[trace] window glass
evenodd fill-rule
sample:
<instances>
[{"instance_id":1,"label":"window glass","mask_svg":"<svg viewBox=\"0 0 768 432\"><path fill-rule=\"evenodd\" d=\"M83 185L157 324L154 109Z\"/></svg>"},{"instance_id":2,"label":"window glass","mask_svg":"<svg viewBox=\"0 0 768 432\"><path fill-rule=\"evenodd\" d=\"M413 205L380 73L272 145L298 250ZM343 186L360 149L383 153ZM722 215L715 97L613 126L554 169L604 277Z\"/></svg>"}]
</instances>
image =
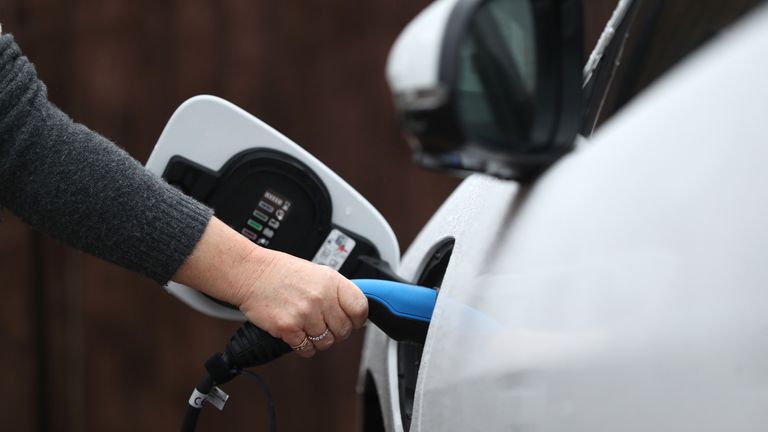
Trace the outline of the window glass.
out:
<instances>
[{"instance_id":1,"label":"window glass","mask_svg":"<svg viewBox=\"0 0 768 432\"><path fill-rule=\"evenodd\" d=\"M597 103L604 97L604 102L597 121L598 126L619 110L638 94L675 65L737 20L763 0L647 0L640 2L637 12L628 28L628 38L613 79L608 81L609 85L608 89L601 89L599 97L591 99L588 103L592 104Z\"/></svg>"},{"instance_id":2,"label":"window glass","mask_svg":"<svg viewBox=\"0 0 768 432\"><path fill-rule=\"evenodd\" d=\"M457 100L459 113L465 128L470 136L491 142L506 143L511 139L524 140L527 136L532 115L532 100L537 84L536 35L533 14L529 0L490 0L483 5L472 19L466 36L460 45Z\"/></svg>"}]
</instances>

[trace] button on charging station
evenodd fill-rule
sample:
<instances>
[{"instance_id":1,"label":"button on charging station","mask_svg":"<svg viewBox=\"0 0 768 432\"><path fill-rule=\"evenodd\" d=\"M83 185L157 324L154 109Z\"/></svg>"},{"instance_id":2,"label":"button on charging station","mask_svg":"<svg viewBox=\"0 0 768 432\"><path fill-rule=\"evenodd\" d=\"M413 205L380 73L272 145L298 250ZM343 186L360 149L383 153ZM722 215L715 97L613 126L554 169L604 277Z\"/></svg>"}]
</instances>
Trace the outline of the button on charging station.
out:
<instances>
[{"instance_id":1,"label":"button on charging station","mask_svg":"<svg viewBox=\"0 0 768 432\"><path fill-rule=\"evenodd\" d=\"M264 222L267 222L269 218L268 217L268 216L258 210L254 210L252 214L255 217L260 220Z\"/></svg>"},{"instance_id":2,"label":"button on charging station","mask_svg":"<svg viewBox=\"0 0 768 432\"><path fill-rule=\"evenodd\" d=\"M274 211L274 207L271 205L263 201L260 201L258 205L263 209L269 213L273 213Z\"/></svg>"}]
</instances>

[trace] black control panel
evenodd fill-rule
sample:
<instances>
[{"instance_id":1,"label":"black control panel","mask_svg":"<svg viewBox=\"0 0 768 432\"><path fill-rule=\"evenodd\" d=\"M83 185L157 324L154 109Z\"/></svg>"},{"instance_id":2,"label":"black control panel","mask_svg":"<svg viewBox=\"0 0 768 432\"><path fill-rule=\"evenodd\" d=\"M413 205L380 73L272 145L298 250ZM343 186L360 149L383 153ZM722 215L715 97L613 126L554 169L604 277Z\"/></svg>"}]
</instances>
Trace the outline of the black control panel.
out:
<instances>
[{"instance_id":1,"label":"black control panel","mask_svg":"<svg viewBox=\"0 0 768 432\"><path fill-rule=\"evenodd\" d=\"M362 256L379 258L378 250L364 236L332 224L331 219L333 209L330 195L321 180L302 162L285 153L269 149L252 149L234 156L218 171L211 170L185 158L177 156L171 159L163 175L168 182L187 194L213 208L217 217L258 245L287 253L331 267L349 278L370 277L376 270L358 258Z\"/></svg>"},{"instance_id":2,"label":"black control panel","mask_svg":"<svg viewBox=\"0 0 768 432\"><path fill-rule=\"evenodd\" d=\"M268 189L259 200L256 208L252 211L244 225L240 229L241 234L260 245L261 246L268 246L280 229L281 225L285 220L292 206L293 202Z\"/></svg>"}]
</instances>

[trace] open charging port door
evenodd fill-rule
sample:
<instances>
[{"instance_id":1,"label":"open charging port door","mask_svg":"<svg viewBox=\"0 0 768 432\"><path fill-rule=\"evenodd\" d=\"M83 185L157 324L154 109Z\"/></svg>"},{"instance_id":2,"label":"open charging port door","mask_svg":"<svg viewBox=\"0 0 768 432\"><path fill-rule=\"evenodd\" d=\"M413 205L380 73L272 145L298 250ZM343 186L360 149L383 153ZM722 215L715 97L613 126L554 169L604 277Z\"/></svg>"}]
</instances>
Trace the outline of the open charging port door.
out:
<instances>
[{"instance_id":1,"label":"open charging port door","mask_svg":"<svg viewBox=\"0 0 768 432\"><path fill-rule=\"evenodd\" d=\"M217 217L258 245L281 251L334 268L348 278L375 278L382 268L395 274L400 258L399 246L391 227L374 207L347 183L311 154L260 120L227 101L211 96L197 96L183 103L170 119L147 163L147 168L187 194L213 208ZM181 284L169 283L167 290L198 311L215 317L244 321L243 315L234 306L215 300Z\"/></svg>"}]
</instances>

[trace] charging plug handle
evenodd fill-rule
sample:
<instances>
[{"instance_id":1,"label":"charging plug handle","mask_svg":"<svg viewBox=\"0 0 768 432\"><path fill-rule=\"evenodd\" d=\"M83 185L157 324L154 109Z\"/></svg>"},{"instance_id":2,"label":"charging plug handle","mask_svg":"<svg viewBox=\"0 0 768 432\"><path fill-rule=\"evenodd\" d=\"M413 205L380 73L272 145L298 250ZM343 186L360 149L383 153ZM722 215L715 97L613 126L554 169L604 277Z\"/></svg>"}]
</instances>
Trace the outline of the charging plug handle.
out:
<instances>
[{"instance_id":1,"label":"charging plug handle","mask_svg":"<svg viewBox=\"0 0 768 432\"><path fill-rule=\"evenodd\" d=\"M355 279L351 281L357 285L368 299L369 309L368 319L394 340L424 343L432 316L437 296L437 290L400 282L372 279Z\"/></svg>"}]
</instances>

